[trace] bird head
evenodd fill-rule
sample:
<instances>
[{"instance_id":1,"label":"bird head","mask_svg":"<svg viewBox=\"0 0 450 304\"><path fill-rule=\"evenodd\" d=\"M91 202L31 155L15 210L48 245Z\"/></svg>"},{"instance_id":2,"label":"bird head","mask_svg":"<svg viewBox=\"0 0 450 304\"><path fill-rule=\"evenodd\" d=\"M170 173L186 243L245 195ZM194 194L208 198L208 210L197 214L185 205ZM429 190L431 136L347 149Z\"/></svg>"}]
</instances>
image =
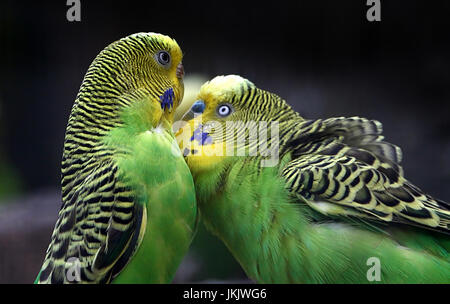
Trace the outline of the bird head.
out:
<instances>
[{"instance_id":1,"label":"bird head","mask_svg":"<svg viewBox=\"0 0 450 304\"><path fill-rule=\"evenodd\" d=\"M106 118L110 121L121 120L120 115L123 108L136 107L139 102L140 117L150 125L156 126L164 119L172 123L174 111L181 101L184 93L183 79L184 73L182 62L183 53L176 41L165 35L154 33L135 33L112 43L99 53L89 68L81 87L74 109L79 108L87 109L95 106L96 111L89 111L88 115L95 120L102 120Z\"/></svg>"},{"instance_id":2,"label":"bird head","mask_svg":"<svg viewBox=\"0 0 450 304\"><path fill-rule=\"evenodd\" d=\"M260 89L247 79L236 75L218 76L207 82L202 86L198 95L198 99L184 115L176 135L181 149L185 156L192 171L203 171L211 169L231 157L252 156L252 149L261 147L260 134L263 124L267 128L270 122L284 120L298 115L286 102L276 95Z\"/></svg>"}]
</instances>

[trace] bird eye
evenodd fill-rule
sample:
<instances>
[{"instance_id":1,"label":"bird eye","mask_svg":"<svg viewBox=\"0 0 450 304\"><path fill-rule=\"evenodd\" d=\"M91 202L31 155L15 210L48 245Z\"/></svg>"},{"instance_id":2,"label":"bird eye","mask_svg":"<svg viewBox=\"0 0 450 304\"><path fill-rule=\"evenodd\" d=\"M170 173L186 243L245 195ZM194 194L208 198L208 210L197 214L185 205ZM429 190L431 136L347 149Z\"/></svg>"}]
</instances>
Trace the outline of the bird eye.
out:
<instances>
[{"instance_id":1,"label":"bird eye","mask_svg":"<svg viewBox=\"0 0 450 304\"><path fill-rule=\"evenodd\" d=\"M217 108L217 112L219 116L224 117L225 117L231 114L232 110L231 106L229 105L221 105Z\"/></svg>"},{"instance_id":2,"label":"bird eye","mask_svg":"<svg viewBox=\"0 0 450 304\"><path fill-rule=\"evenodd\" d=\"M168 65L170 62L170 54L166 51L159 51L161 52L157 53L157 59L160 64L164 66Z\"/></svg>"}]
</instances>

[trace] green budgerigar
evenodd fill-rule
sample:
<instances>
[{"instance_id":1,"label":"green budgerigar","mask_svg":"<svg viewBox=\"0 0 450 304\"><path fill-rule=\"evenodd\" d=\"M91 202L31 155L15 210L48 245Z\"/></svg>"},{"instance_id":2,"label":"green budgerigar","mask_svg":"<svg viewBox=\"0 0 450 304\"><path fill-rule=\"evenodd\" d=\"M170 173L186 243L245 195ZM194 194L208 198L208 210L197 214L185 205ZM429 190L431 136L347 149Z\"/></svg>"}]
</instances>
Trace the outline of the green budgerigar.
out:
<instances>
[{"instance_id":1,"label":"green budgerigar","mask_svg":"<svg viewBox=\"0 0 450 304\"><path fill-rule=\"evenodd\" d=\"M223 241L250 277L260 283L432 283L450 283L450 217L449 204L431 197L407 180L400 165L402 155L400 148L383 140L381 124L377 121L356 117L309 120L302 117L277 95L260 89L244 78L231 75L217 77L203 85L196 101L183 117L188 123L178 131L177 138L193 175L201 217L208 229Z\"/></svg>"},{"instance_id":2,"label":"green budgerigar","mask_svg":"<svg viewBox=\"0 0 450 304\"><path fill-rule=\"evenodd\" d=\"M62 204L46 255L35 283L163 283L171 281L178 266L189 247L197 225L197 209L192 176L181 154L172 131L173 115L183 96L183 79L182 52L176 41L167 36L154 33L137 33L121 39L109 45L97 56L88 69L72 109L67 127L62 160Z\"/></svg>"}]
</instances>

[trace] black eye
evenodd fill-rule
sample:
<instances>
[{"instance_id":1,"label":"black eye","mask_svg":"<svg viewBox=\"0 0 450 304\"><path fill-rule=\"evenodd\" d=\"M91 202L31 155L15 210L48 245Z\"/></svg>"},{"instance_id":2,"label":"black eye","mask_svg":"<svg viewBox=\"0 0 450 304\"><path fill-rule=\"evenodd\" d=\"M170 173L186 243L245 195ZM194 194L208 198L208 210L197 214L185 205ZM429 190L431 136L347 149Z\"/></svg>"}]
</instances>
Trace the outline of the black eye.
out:
<instances>
[{"instance_id":1,"label":"black eye","mask_svg":"<svg viewBox=\"0 0 450 304\"><path fill-rule=\"evenodd\" d=\"M219 116L224 117L225 117L231 114L232 110L231 106L229 105L221 105L217 108L217 112Z\"/></svg>"},{"instance_id":2,"label":"black eye","mask_svg":"<svg viewBox=\"0 0 450 304\"><path fill-rule=\"evenodd\" d=\"M168 52L164 51L160 51L157 55L157 59L160 64L164 66L168 65L170 62L170 54Z\"/></svg>"}]
</instances>

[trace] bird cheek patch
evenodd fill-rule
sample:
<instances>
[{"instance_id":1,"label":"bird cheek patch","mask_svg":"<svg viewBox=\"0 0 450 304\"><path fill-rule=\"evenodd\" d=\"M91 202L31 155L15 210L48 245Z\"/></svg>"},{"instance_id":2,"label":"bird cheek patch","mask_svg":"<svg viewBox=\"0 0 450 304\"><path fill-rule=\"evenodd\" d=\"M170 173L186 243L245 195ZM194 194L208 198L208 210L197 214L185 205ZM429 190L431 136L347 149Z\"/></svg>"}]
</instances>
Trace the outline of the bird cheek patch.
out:
<instances>
[{"instance_id":1,"label":"bird cheek patch","mask_svg":"<svg viewBox=\"0 0 450 304\"><path fill-rule=\"evenodd\" d=\"M200 144L198 145L208 145L212 144L212 139L207 132L203 132L203 126L201 123L194 131L192 136L190 140L191 142L195 140L196 141Z\"/></svg>"},{"instance_id":2,"label":"bird cheek patch","mask_svg":"<svg viewBox=\"0 0 450 304\"><path fill-rule=\"evenodd\" d=\"M173 105L174 93L173 88L170 88L166 90L162 96L160 96L161 109L164 111L167 108L169 111L172 107L173 109Z\"/></svg>"}]
</instances>

